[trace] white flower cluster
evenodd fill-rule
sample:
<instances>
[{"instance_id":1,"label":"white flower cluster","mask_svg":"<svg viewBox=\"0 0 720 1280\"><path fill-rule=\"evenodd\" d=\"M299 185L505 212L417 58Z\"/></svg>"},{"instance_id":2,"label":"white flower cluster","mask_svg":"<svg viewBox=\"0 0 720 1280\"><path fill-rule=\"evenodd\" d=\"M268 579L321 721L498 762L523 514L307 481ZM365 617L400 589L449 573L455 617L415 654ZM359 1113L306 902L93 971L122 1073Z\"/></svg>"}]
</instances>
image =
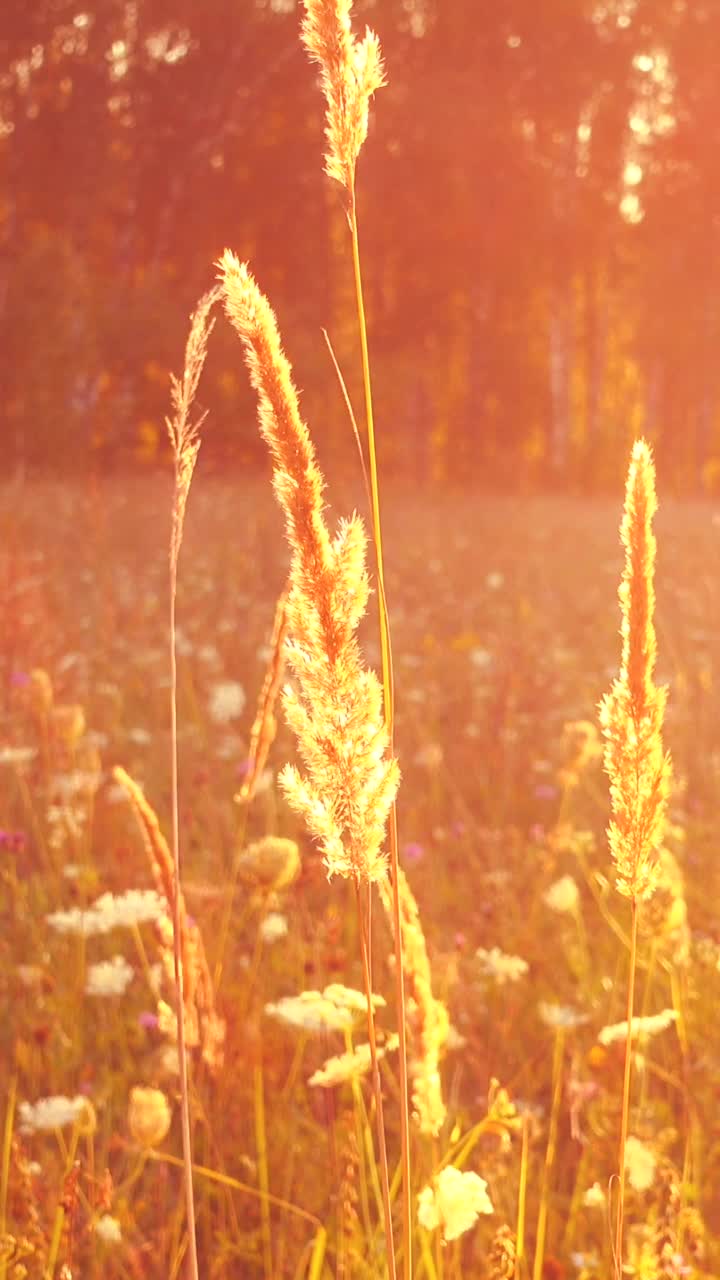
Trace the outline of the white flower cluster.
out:
<instances>
[{"instance_id":1,"label":"white flower cluster","mask_svg":"<svg viewBox=\"0 0 720 1280\"><path fill-rule=\"evenodd\" d=\"M60 1095L56 1095L39 1099L35 1104L23 1101L17 1106L21 1131L50 1131L73 1124L88 1106L88 1100L80 1095L70 1098Z\"/></svg>"},{"instance_id":2,"label":"white flower cluster","mask_svg":"<svg viewBox=\"0 0 720 1280\"><path fill-rule=\"evenodd\" d=\"M678 1015L676 1010L668 1008L655 1015L645 1016L635 1016L632 1020L632 1037L649 1037L665 1030L676 1022ZM627 1039L629 1022L625 1021L603 1027L598 1036L599 1043L605 1046Z\"/></svg>"},{"instance_id":3,"label":"white flower cluster","mask_svg":"<svg viewBox=\"0 0 720 1280\"><path fill-rule=\"evenodd\" d=\"M134 970L123 956L117 954L110 960L90 965L87 971L85 991L87 995L105 997L124 994L134 975Z\"/></svg>"},{"instance_id":4,"label":"white flower cluster","mask_svg":"<svg viewBox=\"0 0 720 1280\"><path fill-rule=\"evenodd\" d=\"M473 1172L462 1172L452 1165L448 1165L418 1194L418 1222L428 1230L441 1228L444 1242L454 1240L473 1226L479 1214L491 1214L494 1210L487 1192L487 1182Z\"/></svg>"},{"instance_id":5,"label":"white flower cluster","mask_svg":"<svg viewBox=\"0 0 720 1280\"><path fill-rule=\"evenodd\" d=\"M489 950L478 948L476 956L480 962L481 972L486 976L491 977L501 986L511 982L516 982L528 972L528 963L520 957L503 953L499 947L495 946Z\"/></svg>"},{"instance_id":6,"label":"white flower cluster","mask_svg":"<svg viewBox=\"0 0 720 1280\"><path fill-rule=\"evenodd\" d=\"M87 908L74 908L49 914L46 918L51 927L64 934L74 934L87 937L107 933L117 927L129 927L150 921L156 921L169 914L166 900L154 890L129 890L119 896L106 892Z\"/></svg>"},{"instance_id":7,"label":"white flower cluster","mask_svg":"<svg viewBox=\"0 0 720 1280\"><path fill-rule=\"evenodd\" d=\"M344 1030L352 1027L354 1015L366 1011L366 999L364 994L339 984L330 984L321 992L313 990L306 991L297 996L282 997L278 1002L265 1004L265 1013L289 1025L309 1031ZM372 995L374 1008L386 1004L381 996Z\"/></svg>"}]
</instances>

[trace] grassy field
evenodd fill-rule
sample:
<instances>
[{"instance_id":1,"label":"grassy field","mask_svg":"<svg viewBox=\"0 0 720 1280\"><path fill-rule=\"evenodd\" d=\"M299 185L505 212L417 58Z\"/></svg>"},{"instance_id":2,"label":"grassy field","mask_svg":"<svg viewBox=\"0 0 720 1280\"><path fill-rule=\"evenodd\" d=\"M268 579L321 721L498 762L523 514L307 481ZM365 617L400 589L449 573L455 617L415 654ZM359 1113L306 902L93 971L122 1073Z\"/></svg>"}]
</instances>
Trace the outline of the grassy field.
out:
<instances>
[{"instance_id":1,"label":"grassy field","mask_svg":"<svg viewBox=\"0 0 720 1280\"><path fill-rule=\"evenodd\" d=\"M609 795L594 732L598 704L619 667L620 503L387 490L383 494L387 584L396 671L400 857L419 904L437 997L447 1004L452 1030L440 1071L448 1115L439 1139L413 1138L413 1185L417 1193L471 1134L463 1160L486 1180L494 1213L447 1247L419 1226L416 1277L500 1276L498 1230L516 1226L521 1173L526 1174L524 1276L605 1278L611 1271L608 1208L616 1162L624 1044L600 1032L625 1018L629 910L615 891L606 838ZM6 1105L0 1208L9 1277L61 1275L160 1278L180 1274L184 1228L173 1053L157 1021L157 940L150 922L86 936L47 917L153 884L142 838L111 768L120 763L140 784L170 836L170 734L167 644L167 551L172 485L163 477L120 482L36 483L0 489L0 994L0 1097ZM288 554L269 484L204 478L201 464L189 502L178 594L180 817L188 912L201 931L226 1032L222 1067L195 1063L193 1094L199 1256L203 1277L381 1276L384 1262L366 1079L328 1089L308 1085L309 1076L347 1045L341 1031L293 1028L265 1009L280 998L335 983L362 990L354 901L344 880L327 881L321 859L274 784L278 769L295 751L281 717L266 773L245 821L236 802ZM636 1276L720 1276L720 1028L720 864L716 856L720 723L717 687L720 517L711 505L662 504L657 532L658 682L670 685L665 736L675 764L663 886L647 909L641 934L636 1009L643 1015L672 1012L637 1043L630 1124L639 1166L628 1174L626 1264ZM222 929L240 834L247 845L266 835L291 837L300 845L300 872L280 890L245 869L232 899L226 947ZM146 1143L127 1109L136 1085L160 1090L174 1112L168 1135ZM373 985L388 1001L377 1022L389 1034L395 1027L389 932L379 910L374 914ZM93 1106L46 1130L23 1105L51 1096L86 1097ZM382 1064L391 1179L399 1162L395 1060L389 1051ZM545 1255L534 1264L535 1226L542 1194L549 1206ZM380 662L373 607L360 632L369 664ZM344 514L364 499L342 493Z\"/></svg>"}]
</instances>

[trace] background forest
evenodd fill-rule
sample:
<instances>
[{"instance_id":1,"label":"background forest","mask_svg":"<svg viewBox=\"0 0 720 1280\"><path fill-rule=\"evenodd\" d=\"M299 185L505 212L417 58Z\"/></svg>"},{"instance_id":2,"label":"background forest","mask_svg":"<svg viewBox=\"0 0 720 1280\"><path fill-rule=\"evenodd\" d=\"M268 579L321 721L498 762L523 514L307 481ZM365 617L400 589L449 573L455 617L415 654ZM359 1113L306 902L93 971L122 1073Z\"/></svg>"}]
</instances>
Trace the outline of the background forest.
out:
<instances>
[{"instance_id":1,"label":"background forest","mask_svg":"<svg viewBox=\"0 0 720 1280\"><path fill-rule=\"evenodd\" d=\"M357 0L356 23L380 27L390 80L361 160L359 189L370 332L381 429L382 467L416 480L608 488L619 484L630 439L642 432L653 441L664 491L716 490L720 482L718 238L720 234L720 84L712 51L720 48L720 4L698 0ZM295 0L3 0L0 28L0 423L5 469L156 462L166 451L167 370L177 366L191 306L213 279L213 263L228 242L247 258L274 301L320 452L329 469L347 450L347 420L320 330L327 327L353 393L356 362L352 286L341 203L317 170L322 128L315 73L301 52ZM262 461L253 408L229 330L217 327L201 396L210 413L203 465Z\"/></svg>"}]
</instances>

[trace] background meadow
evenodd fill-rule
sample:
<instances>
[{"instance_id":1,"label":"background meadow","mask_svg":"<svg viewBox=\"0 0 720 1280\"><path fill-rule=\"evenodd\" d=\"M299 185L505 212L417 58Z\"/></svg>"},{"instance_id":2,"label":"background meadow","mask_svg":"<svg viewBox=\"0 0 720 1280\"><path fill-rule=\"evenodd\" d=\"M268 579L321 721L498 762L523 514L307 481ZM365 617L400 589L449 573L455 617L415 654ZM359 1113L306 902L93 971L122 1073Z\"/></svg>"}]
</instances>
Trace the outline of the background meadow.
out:
<instances>
[{"instance_id":1,"label":"background meadow","mask_svg":"<svg viewBox=\"0 0 720 1280\"><path fill-rule=\"evenodd\" d=\"M718 792L718 242L718 8L698 0L511 0L356 0L180 0L93 0L87 4L6 0L0 33L0 441L0 1280L350 1280L667 1280L720 1278ZM618 529L630 445L645 434L658 463L657 681L670 689L664 733L674 763L667 813L651 615L653 464L646 444L634 446L623 556ZM613 836L621 898L605 834L611 812L597 709L603 703L616 819L641 818ZM377 593L384 578L392 633L395 705ZM280 773L298 752L280 709L285 656L292 685L283 700L306 775ZM186 314L218 269L222 283L202 298L180 368ZM645 895L656 822L662 826L658 888ZM372 532L367 617L362 536L354 509ZM302 391L300 411L265 290ZM366 482L343 395L357 408ZM618 586L625 559L622 674ZM203 443L182 533L198 430ZM395 841L394 752L402 774ZM378 855L387 828L390 876Z\"/></svg>"},{"instance_id":2,"label":"background meadow","mask_svg":"<svg viewBox=\"0 0 720 1280\"><path fill-rule=\"evenodd\" d=\"M607 786L591 731L567 726L596 719L596 704L618 668L619 504L389 490L386 502L387 584L396 656L401 857L422 912L436 995L447 1003L453 1029L440 1069L449 1113L442 1140L446 1146L486 1116L498 1080L528 1125L530 1259L553 1091L553 1045L562 1027L563 1074L543 1276L605 1276L610 1261L604 1196L615 1164L623 1042L602 1046L598 1033L624 1018L626 904L610 889ZM140 834L110 768L119 762L136 778L169 830L169 723L165 627L169 485L161 476L138 483L5 485L1 495L3 701L0 767L2 830L1 1096L31 1103L48 1095L87 1096L97 1115L93 1133L79 1121L52 1132L21 1124L3 1186L4 1229L32 1244L48 1238L67 1181L68 1143L76 1136L79 1173L71 1229L64 1228L60 1253L85 1276L175 1275L183 1239L177 1108L177 1063L158 1027L148 970L159 958L151 924L84 938L52 926L48 916L153 884ZM382 1229L370 1206L370 1235L357 1197L371 1175L360 1175L351 1087L311 1088L308 1077L344 1046L342 1033L289 1027L264 1010L268 1003L334 982L361 989L355 915L345 881L327 883L322 862L276 788L275 774L294 749L281 723L261 786L247 816L246 842L271 834L298 840L300 874L276 893L250 874L238 884L216 1000L227 1027L223 1070L196 1069L195 1161L244 1184L244 1190L196 1177L201 1275L306 1275L318 1219L330 1232L323 1274L381 1275ZM720 1149L715 1121L720 1072L720 1044L715 1012L720 986L715 805L717 782L717 515L711 505L666 502L657 518L659 679L670 684L666 737L676 766L667 843L676 861L673 876L649 909L636 997L641 1014L675 1008L682 1018L640 1044L631 1128L659 1163L644 1190L628 1189L628 1263L641 1275L660 1274L648 1259L670 1170L681 1187L683 1275L718 1275ZM200 467L188 508L178 603L181 832L188 909L198 924L214 971L240 821L236 803L255 705L266 667L274 607L288 567L280 526L268 486L207 478ZM488 1274L488 1251L498 1226L515 1223L521 1137L516 1116L480 1137L470 1160L487 1181L495 1213L436 1255L447 1276ZM129 1127L130 1091L139 1084L163 1090L174 1115L169 1132L150 1156ZM392 1002L389 931L375 918L374 988ZM99 978L102 994L88 993L91 967L118 956L129 969L121 991ZM391 1152L396 1150L395 1067L390 1053L383 1064ZM417 1140L417 1190L435 1166L436 1144ZM38 668L52 681L54 711L37 714ZM265 1139L257 1129L257 1075L264 1086ZM371 661L377 645L372 615L362 636ZM278 1198L263 1225L262 1187ZM377 1020L393 1030L391 1006Z\"/></svg>"}]
</instances>

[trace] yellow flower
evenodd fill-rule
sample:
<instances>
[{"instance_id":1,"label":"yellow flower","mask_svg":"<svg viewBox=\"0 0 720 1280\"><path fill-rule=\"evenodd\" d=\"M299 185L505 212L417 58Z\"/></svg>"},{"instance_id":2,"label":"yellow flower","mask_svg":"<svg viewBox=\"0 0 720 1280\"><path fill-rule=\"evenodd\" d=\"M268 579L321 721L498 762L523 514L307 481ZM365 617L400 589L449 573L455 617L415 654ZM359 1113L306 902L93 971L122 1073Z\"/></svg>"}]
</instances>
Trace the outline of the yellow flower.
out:
<instances>
[{"instance_id":1,"label":"yellow flower","mask_svg":"<svg viewBox=\"0 0 720 1280\"><path fill-rule=\"evenodd\" d=\"M128 1114L128 1124L133 1139L141 1146L147 1148L155 1147L164 1140L169 1130L171 1121L171 1112L165 1093L150 1087L136 1086L131 1090Z\"/></svg>"}]
</instances>

